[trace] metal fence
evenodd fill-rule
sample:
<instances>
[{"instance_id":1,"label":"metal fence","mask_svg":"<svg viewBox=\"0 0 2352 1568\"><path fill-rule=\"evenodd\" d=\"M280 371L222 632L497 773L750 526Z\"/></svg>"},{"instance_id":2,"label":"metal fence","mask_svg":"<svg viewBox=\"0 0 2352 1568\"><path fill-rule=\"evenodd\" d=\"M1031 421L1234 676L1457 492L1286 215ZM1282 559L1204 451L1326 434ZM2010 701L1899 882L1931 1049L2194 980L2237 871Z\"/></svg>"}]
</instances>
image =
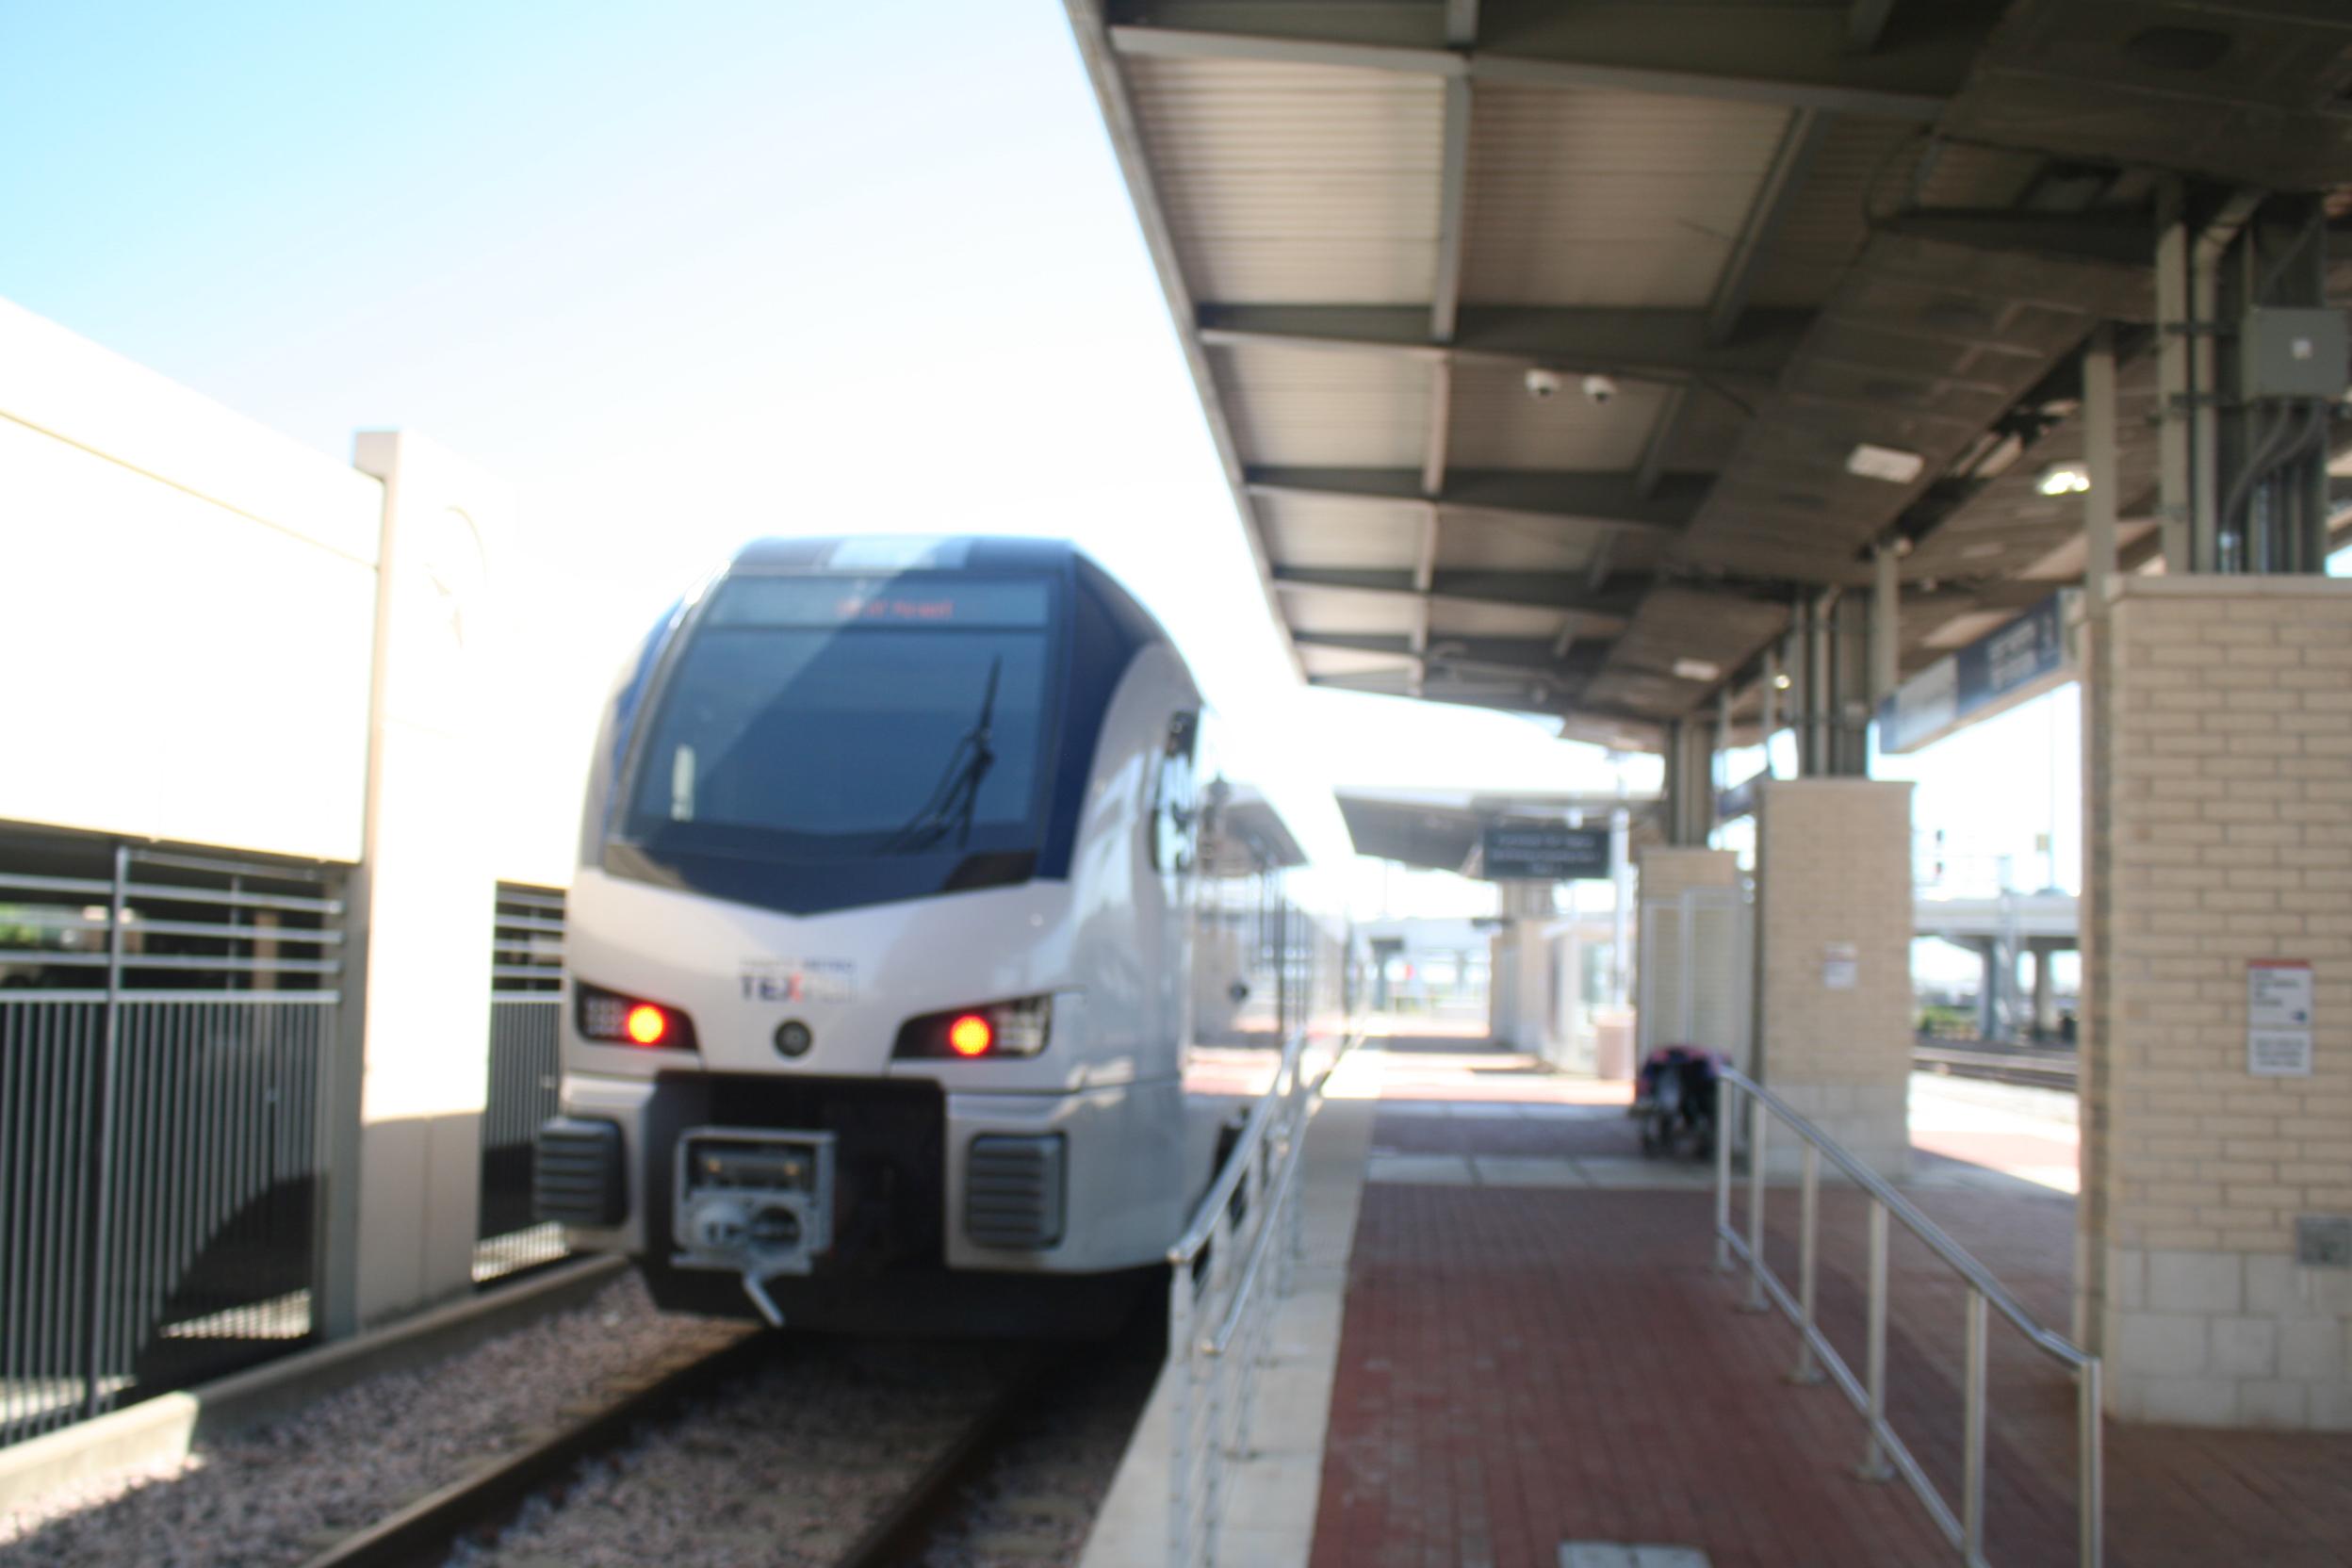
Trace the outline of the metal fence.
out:
<instances>
[{"instance_id":1,"label":"metal fence","mask_svg":"<svg viewBox=\"0 0 2352 1568\"><path fill-rule=\"evenodd\" d=\"M557 1113L560 1074L558 1051L564 897L560 890L502 884L498 888L490 1006L487 1091L482 1131L479 1228L471 1273L478 1285L566 1256L561 1226L536 1223L532 1212L532 1145L539 1126Z\"/></svg>"},{"instance_id":2,"label":"metal fence","mask_svg":"<svg viewBox=\"0 0 2352 1568\"><path fill-rule=\"evenodd\" d=\"M336 1032L342 912L324 868L167 853L60 834L0 839L0 1446L264 1359L310 1339L322 1095Z\"/></svg>"},{"instance_id":3,"label":"metal fence","mask_svg":"<svg viewBox=\"0 0 2352 1568\"><path fill-rule=\"evenodd\" d=\"M2103 1472L2100 1360L2036 1321L1987 1269L1893 1187L1750 1077L1727 1068L1721 1075L1714 1223L1718 1268L1729 1272L1736 1258L1749 1269L1748 1310L1762 1312L1775 1305L1799 1328L1800 1347L1792 1382L1818 1382L1825 1373L1865 1419L1866 1438L1860 1475L1871 1480L1902 1476L1967 1565L1986 1562L1984 1512L1989 1318L1995 1312L2017 1330L2029 1346L2070 1370L2077 1383L2078 1553L2082 1568L2099 1568L2103 1551ZM1966 1284L1961 1485L1957 1510L1940 1493L1886 1415L1888 1216L1898 1219ZM1858 1379L1816 1323L1820 1161L1824 1155L1870 1199L1865 1375ZM1768 1128L1776 1120L1793 1132L1802 1143L1798 1284L1794 1296L1764 1261ZM1750 1108L1746 1236L1731 1224L1731 1137L1742 1094Z\"/></svg>"},{"instance_id":4,"label":"metal fence","mask_svg":"<svg viewBox=\"0 0 2352 1568\"><path fill-rule=\"evenodd\" d=\"M1287 1041L1274 1081L1252 1107L1239 1137L1183 1236L1169 1250L1168 1359L1164 1375L1170 1386L1168 1560L1170 1568L1215 1563L1229 1464L1247 1451L1254 1396L1277 1304L1290 1293L1301 1242L1300 1168L1306 1124L1331 1071L1357 1039L1352 1037L1310 1077L1302 1034Z\"/></svg>"}]
</instances>

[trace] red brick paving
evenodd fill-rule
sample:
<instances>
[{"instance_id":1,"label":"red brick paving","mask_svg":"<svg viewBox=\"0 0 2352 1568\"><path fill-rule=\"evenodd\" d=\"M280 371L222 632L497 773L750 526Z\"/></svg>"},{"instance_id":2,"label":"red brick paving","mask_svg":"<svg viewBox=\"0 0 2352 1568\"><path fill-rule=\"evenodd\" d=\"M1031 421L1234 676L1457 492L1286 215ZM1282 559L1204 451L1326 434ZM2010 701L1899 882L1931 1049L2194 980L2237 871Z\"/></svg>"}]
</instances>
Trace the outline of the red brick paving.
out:
<instances>
[{"instance_id":1,"label":"red brick paving","mask_svg":"<svg viewBox=\"0 0 2352 1568\"><path fill-rule=\"evenodd\" d=\"M1561 1539L1661 1542L1701 1546L1719 1567L1939 1564L1954 1558L1905 1486L1858 1482L1859 1420L1833 1388L1788 1385L1795 1332L1779 1316L1745 1317L1729 1310L1738 1287L1707 1267L1708 1193L1429 1187L1371 1184L1359 1217L1313 1561L1316 1568L1551 1568ZM2224 1560L2290 1566L2352 1562L2352 1438L2109 1426L2109 1562L2122 1568L2180 1568ZM1987 1472L1991 1561L2030 1565L2073 1562L2073 1384L1995 1320ZM1899 1226L1890 1262L1889 1407L1893 1421L1949 1497L1958 1491L1961 1290ZM2073 1202L2023 1187L2018 1195L1920 1190L1919 1205L2012 1286L2029 1310L2063 1330L2070 1308ZM1858 1194L1825 1191L1820 1317L1831 1340L1860 1364L1863 1207ZM1525 1146L1540 1120L1433 1116L1383 1106L1379 1145L1459 1152L1590 1152ZM1785 1279L1794 1276L1794 1193L1776 1188L1768 1201L1768 1253ZM1575 1142L1600 1135L1598 1123L1564 1122Z\"/></svg>"},{"instance_id":2,"label":"red brick paving","mask_svg":"<svg viewBox=\"0 0 2352 1568\"><path fill-rule=\"evenodd\" d=\"M1539 1116L1440 1116L1384 1106L1376 1116L1373 1149L1403 1153L1468 1154L1579 1158L1597 1156L1640 1157L1639 1125L1621 1108L1609 1106L1568 1106Z\"/></svg>"}]
</instances>

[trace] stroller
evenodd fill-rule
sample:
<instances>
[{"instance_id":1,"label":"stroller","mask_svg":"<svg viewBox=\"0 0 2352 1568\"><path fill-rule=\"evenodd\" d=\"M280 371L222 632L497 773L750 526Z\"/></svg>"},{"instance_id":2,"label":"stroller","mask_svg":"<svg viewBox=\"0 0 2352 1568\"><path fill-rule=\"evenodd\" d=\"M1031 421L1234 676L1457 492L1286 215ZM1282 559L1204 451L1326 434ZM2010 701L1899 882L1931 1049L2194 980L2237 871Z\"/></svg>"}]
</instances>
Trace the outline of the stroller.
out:
<instances>
[{"instance_id":1,"label":"stroller","mask_svg":"<svg viewBox=\"0 0 2352 1568\"><path fill-rule=\"evenodd\" d=\"M1669 1045L1654 1051L1641 1067L1636 1098L1629 1113L1641 1122L1641 1148L1645 1156L1670 1155L1687 1144L1693 1158L1705 1159L1713 1153L1716 1132L1717 1070L1723 1059L1718 1054L1691 1045Z\"/></svg>"}]
</instances>

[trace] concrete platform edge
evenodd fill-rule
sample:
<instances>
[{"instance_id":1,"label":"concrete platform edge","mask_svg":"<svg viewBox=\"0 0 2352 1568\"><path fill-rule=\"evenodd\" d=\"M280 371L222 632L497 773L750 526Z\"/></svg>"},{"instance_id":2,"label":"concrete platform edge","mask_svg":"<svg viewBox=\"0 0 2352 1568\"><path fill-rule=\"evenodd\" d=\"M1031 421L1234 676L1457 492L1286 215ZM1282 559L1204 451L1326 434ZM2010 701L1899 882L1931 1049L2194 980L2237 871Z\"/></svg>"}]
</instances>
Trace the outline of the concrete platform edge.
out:
<instances>
[{"instance_id":1,"label":"concrete platform edge","mask_svg":"<svg viewBox=\"0 0 2352 1568\"><path fill-rule=\"evenodd\" d=\"M1309 1130L1302 1178L1303 1255L1294 1294L1280 1305L1273 1330L1275 1363L1263 1373L1270 1385L1260 1390L1250 1459L1235 1467L1217 1558L1222 1568L1303 1568L1310 1554L1320 1491L1321 1461L1344 1316L1346 1285L1377 1104L1371 1100L1333 1100L1322 1102ZM1145 1408L1086 1541L1078 1568L1132 1568L1167 1560L1169 1389L1164 1373ZM1273 1434L1277 1424L1294 1429L1283 1438Z\"/></svg>"},{"instance_id":2,"label":"concrete platform edge","mask_svg":"<svg viewBox=\"0 0 2352 1568\"><path fill-rule=\"evenodd\" d=\"M618 1256L580 1258L498 1290L452 1301L348 1340L313 1348L187 1391L166 1394L0 1450L0 1511L29 1503L78 1481L182 1458L201 1441L251 1427L374 1375L451 1356L544 1315L574 1307L619 1277L629 1266Z\"/></svg>"}]
</instances>

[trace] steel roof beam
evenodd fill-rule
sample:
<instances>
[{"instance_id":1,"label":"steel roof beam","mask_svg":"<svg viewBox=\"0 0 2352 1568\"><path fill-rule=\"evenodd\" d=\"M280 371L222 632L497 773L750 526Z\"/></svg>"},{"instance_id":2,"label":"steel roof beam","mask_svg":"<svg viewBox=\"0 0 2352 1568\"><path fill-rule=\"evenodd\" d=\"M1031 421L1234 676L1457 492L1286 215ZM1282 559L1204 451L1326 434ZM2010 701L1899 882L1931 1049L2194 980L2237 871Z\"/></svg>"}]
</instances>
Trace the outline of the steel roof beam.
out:
<instances>
[{"instance_id":1,"label":"steel roof beam","mask_svg":"<svg viewBox=\"0 0 2352 1568\"><path fill-rule=\"evenodd\" d=\"M1595 593L1578 573L1447 571L1434 574L1429 587L1416 586L1416 574L1387 568L1307 568L1276 566L1274 574L1277 590L1352 595L1403 603L1442 604L1484 609L1554 611L1576 616L1596 615L1622 616L1632 612L1647 584L1638 580L1624 580L1616 590Z\"/></svg>"},{"instance_id":2,"label":"steel roof beam","mask_svg":"<svg viewBox=\"0 0 2352 1568\"><path fill-rule=\"evenodd\" d=\"M1813 318L1808 311L1751 311L1720 340L1710 340L1707 313L1690 310L1462 306L1450 342L1429 335L1430 313L1416 306L1205 303L1195 311L1199 340L1211 347L1271 346L1417 357L1611 374L1629 380L1676 384L1709 375L1775 377L1794 354Z\"/></svg>"},{"instance_id":3,"label":"steel roof beam","mask_svg":"<svg viewBox=\"0 0 2352 1568\"><path fill-rule=\"evenodd\" d=\"M1891 214L1878 221L1885 232L1987 251L2018 253L2112 265L2152 279L2157 234L2150 215L2131 209L2081 212L2019 209L1916 208Z\"/></svg>"},{"instance_id":4,"label":"steel roof beam","mask_svg":"<svg viewBox=\"0 0 2352 1568\"><path fill-rule=\"evenodd\" d=\"M1438 236L1429 334L1433 344L1451 344L1457 329L1465 241L1466 194L1472 103L1469 80L1452 77L1445 83ZM1442 514L1434 500L1443 491L1448 460L1454 380L1452 362L1441 358L1429 367L1429 421L1424 449L1423 491L1432 503L1424 509L1413 585L1421 593L1413 638L1415 652L1427 651L1432 629L1430 602L1427 596L1441 547ZM1475 42L1479 0L1446 0L1446 43L1465 49ZM1425 666L1416 665L1409 685L1412 695L1423 695Z\"/></svg>"},{"instance_id":5,"label":"steel roof beam","mask_svg":"<svg viewBox=\"0 0 2352 1568\"><path fill-rule=\"evenodd\" d=\"M1447 637L1427 653L1412 650L1408 639L1395 635L1293 632L1303 646L1396 658L1430 668L1492 674L1506 679L1533 678L1560 686L1579 685L1595 671L1597 659L1554 659L1549 640Z\"/></svg>"},{"instance_id":6,"label":"steel roof beam","mask_svg":"<svg viewBox=\"0 0 2352 1568\"><path fill-rule=\"evenodd\" d=\"M1703 345L1711 350L1732 342L1744 314L1760 257L1774 241L1834 122L1831 114L1809 108L1793 110L1722 272L1704 318ZM1670 392L1636 469L1636 488L1645 496L1656 487L1688 410L1690 388L1682 385Z\"/></svg>"},{"instance_id":7,"label":"steel roof beam","mask_svg":"<svg viewBox=\"0 0 2352 1568\"><path fill-rule=\"evenodd\" d=\"M1554 470L1483 470L1453 472L1433 505L1446 510L1603 528L1678 531L1696 512L1711 482L1710 475L1669 474L1649 497L1636 494L1632 473ZM1431 505L1417 469L1253 466L1245 470L1245 485L1252 496L1294 497L1380 504Z\"/></svg>"},{"instance_id":8,"label":"steel roof beam","mask_svg":"<svg viewBox=\"0 0 2352 1568\"><path fill-rule=\"evenodd\" d=\"M1445 8L1421 5L1232 4L1225 0L1152 0L1149 22L1126 20L1115 7L1109 35L1114 50L1129 57L1224 59L1341 67L1540 88L1598 88L1677 96L1766 103L1914 121L1934 121L1960 86L2000 8L1940 2L1894 47L1854 49L1850 18L1835 9L1723 4L1659 7L1643 0L1596 0L1572 8L1487 5L1483 41L1476 47L1447 47Z\"/></svg>"},{"instance_id":9,"label":"steel roof beam","mask_svg":"<svg viewBox=\"0 0 2352 1568\"><path fill-rule=\"evenodd\" d=\"M1895 0L1852 0L1848 13L1848 37L1850 47L1858 52L1868 53L1877 48L1895 6Z\"/></svg>"}]
</instances>

